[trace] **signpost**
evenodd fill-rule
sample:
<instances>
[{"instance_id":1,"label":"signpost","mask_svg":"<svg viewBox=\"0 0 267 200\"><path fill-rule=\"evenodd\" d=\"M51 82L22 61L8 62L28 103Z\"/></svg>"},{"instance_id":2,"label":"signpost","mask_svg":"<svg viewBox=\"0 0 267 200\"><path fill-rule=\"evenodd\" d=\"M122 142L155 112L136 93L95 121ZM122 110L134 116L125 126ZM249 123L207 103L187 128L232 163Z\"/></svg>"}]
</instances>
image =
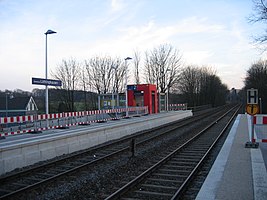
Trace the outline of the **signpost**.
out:
<instances>
[{"instance_id":1,"label":"signpost","mask_svg":"<svg viewBox=\"0 0 267 200\"><path fill-rule=\"evenodd\" d=\"M43 85L57 86L61 86L62 84L63 83L59 80L46 79L38 78L32 78L32 84Z\"/></svg>"},{"instance_id":2,"label":"signpost","mask_svg":"<svg viewBox=\"0 0 267 200\"><path fill-rule=\"evenodd\" d=\"M259 106L256 104L247 104L246 107L246 111L249 115L253 115L253 116L259 113Z\"/></svg>"},{"instance_id":3,"label":"signpost","mask_svg":"<svg viewBox=\"0 0 267 200\"><path fill-rule=\"evenodd\" d=\"M254 135L254 125L253 121L254 115L258 114L259 113L258 96L258 90L252 88L247 90L247 100L246 111L251 117L251 137L250 141L245 144L245 147L248 148L258 148L259 144L258 142L255 142Z\"/></svg>"},{"instance_id":4,"label":"signpost","mask_svg":"<svg viewBox=\"0 0 267 200\"><path fill-rule=\"evenodd\" d=\"M258 104L258 91L259 90L255 89L251 88L253 89L248 89L247 92L247 104Z\"/></svg>"},{"instance_id":5,"label":"signpost","mask_svg":"<svg viewBox=\"0 0 267 200\"><path fill-rule=\"evenodd\" d=\"M46 87L46 113L48 116L48 109L49 111L48 106L48 85L53 86L61 86L62 84L63 83L59 80L46 79L38 78L32 78L32 84L41 85L45 85ZM49 123L48 119L47 118L46 122L47 120L47 128Z\"/></svg>"}]
</instances>

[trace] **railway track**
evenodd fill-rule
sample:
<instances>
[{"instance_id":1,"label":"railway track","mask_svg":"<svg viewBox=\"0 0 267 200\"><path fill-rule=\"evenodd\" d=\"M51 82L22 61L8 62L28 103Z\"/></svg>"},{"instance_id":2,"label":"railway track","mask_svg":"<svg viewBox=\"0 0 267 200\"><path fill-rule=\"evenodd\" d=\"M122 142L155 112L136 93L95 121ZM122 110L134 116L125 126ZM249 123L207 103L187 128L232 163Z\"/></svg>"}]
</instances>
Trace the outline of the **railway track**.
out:
<instances>
[{"instance_id":1,"label":"railway track","mask_svg":"<svg viewBox=\"0 0 267 200\"><path fill-rule=\"evenodd\" d=\"M209 154L225 131L238 112L239 108L233 108L225 113L224 115L216 119L205 128L197 133L196 135L177 148L175 148L169 152L167 156L162 155L162 159L126 184L115 192L106 198L106 200L119 199L149 199L154 200L161 199L181 199L188 186L203 164L206 160Z\"/></svg>"},{"instance_id":2,"label":"railway track","mask_svg":"<svg viewBox=\"0 0 267 200\"><path fill-rule=\"evenodd\" d=\"M164 137L169 134L173 131L192 123L199 121L201 119L211 115L211 111L207 112L203 112L187 119L181 120L175 123L171 123L167 125L152 129L154 130L145 131L123 138L122 139L98 146L98 147L90 149L62 157L62 158L50 162L46 162L42 164L19 172L4 176L0 178L1 185L0 186L0 199L4 199L8 198L11 199L17 195L21 194L43 185L54 181L60 178L83 170L94 164L101 162L107 159L113 158L120 155L124 153L129 154L130 149L134 149L130 147L136 146L134 147L138 148L143 145L144 147L148 142L159 139L160 137ZM221 112L226 108L215 109L217 112ZM136 153L133 150L132 154ZM188 137L192 137L189 134Z\"/></svg>"}]
</instances>

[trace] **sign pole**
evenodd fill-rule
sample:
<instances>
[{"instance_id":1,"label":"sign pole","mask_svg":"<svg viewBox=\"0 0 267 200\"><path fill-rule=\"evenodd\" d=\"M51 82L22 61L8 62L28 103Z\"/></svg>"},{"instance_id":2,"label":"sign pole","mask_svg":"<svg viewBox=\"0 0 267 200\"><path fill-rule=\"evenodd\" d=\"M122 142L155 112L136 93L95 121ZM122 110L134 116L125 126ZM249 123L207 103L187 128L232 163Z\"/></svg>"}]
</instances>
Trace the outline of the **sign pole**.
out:
<instances>
[{"instance_id":1,"label":"sign pole","mask_svg":"<svg viewBox=\"0 0 267 200\"><path fill-rule=\"evenodd\" d=\"M254 140L254 123L253 122L254 116L251 115L250 118L251 116L251 141L253 144Z\"/></svg>"},{"instance_id":2,"label":"sign pole","mask_svg":"<svg viewBox=\"0 0 267 200\"><path fill-rule=\"evenodd\" d=\"M258 114L259 113L258 98L258 90L252 88L247 90L247 101L246 110L247 114L249 114L251 118L251 136L250 141L249 141L245 144L245 148L258 148L259 144L255 139L254 128L254 115Z\"/></svg>"},{"instance_id":3,"label":"sign pole","mask_svg":"<svg viewBox=\"0 0 267 200\"><path fill-rule=\"evenodd\" d=\"M245 147L246 148L258 148L259 144L260 143L256 142L254 135L255 135L254 132L254 115L250 115L251 121L251 136L250 141L246 142Z\"/></svg>"}]
</instances>

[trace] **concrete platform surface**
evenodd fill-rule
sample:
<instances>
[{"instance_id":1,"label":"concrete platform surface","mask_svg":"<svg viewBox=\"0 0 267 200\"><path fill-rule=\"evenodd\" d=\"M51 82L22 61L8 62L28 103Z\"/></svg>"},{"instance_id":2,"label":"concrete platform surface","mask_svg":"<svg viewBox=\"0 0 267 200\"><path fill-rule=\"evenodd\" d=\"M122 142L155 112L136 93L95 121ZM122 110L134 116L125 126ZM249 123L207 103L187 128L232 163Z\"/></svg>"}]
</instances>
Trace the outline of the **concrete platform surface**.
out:
<instances>
[{"instance_id":1,"label":"concrete platform surface","mask_svg":"<svg viewBox=\"0 0 267 200\"><path fill-rule=\"evenodd\" d=\"M266 148L250 149L252 148L245 148L245 143L249 141L250 129L250 121L246 115L238 115L225 142L202 187L196 198L198 200L267 200L267 176L266 165L263 158L263 154L267 154Z\"/></svg>"},{"instance_id":2,"label":"concrete platform surface","mask_svg":"<svg viewBox=\"0 0 267 200\"><path fill-rule=\"evenodd\" d=\"M109 121L105 123L97 123L87 126L82 126L72 127L69 129L60 130L56 129L45 131L39 134L26 134L10 136L3 140L0 140L0 175L18 168L34 164L35 163L53 158L65 154L69 154L73 152L89 148L103 143L108 141L117 139L137 132L149 129L187 117L192 116L192 111L178 111L176 112L169 112L139 117L134 117L130 119L125 119L117 121Z\"/></svg>"}]
</instances>

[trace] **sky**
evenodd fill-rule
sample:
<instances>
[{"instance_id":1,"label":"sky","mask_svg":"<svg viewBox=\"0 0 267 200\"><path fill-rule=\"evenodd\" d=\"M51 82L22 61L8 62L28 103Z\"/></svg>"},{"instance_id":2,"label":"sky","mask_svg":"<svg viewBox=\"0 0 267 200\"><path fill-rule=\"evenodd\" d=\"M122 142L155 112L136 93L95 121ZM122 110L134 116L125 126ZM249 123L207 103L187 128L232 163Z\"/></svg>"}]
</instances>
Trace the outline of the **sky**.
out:
<instances>
[{"instance_id":1,"label":"sky","mask_svg":"<svg viewBox=\"0 0 267 200\"><path fill-rule=\"evenodd\" d=\"M62 61L62 59L76 59L81 63L93 56L107 55L124 58L133 56L133 51L137 50L143 53L163 44L170 44L180 52L183 58L184 66L190 65L205 66L211 67L229 88L242 88L246 72L252 64L261 59L265 59L266 55L255 46L252 37L264 31L264 24L248 24L248 18L253 12L253 0L126 0L14 0L0 0L0 90L11 90L20 89L30 91L34 88L44 88L44 86L32 85L32 77L45 78L45 32L50 29L58 33L48 35L48 78L52 78L51 74ZM134 67L130 64L130 68Z\"/></svg>"}]
</instances>

